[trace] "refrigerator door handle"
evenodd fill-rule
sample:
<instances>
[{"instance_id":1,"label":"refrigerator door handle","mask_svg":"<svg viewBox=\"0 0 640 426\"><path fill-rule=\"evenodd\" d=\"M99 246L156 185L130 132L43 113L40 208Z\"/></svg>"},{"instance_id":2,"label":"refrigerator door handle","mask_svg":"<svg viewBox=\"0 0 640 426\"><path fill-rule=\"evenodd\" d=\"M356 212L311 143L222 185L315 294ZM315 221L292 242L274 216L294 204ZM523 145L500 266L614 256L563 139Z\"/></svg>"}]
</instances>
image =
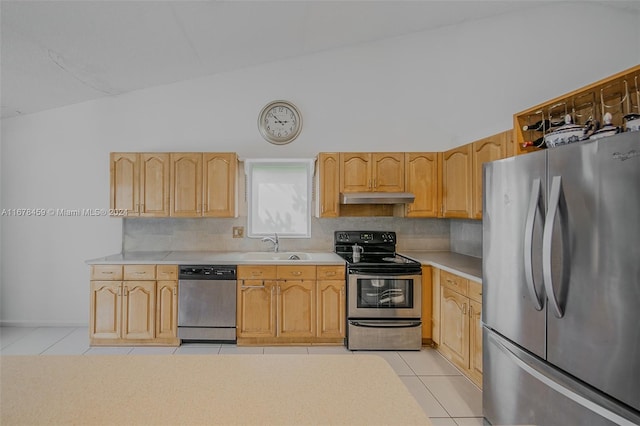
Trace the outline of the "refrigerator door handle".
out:
<instances>
[{"instance_id":1,"label":"refrigerator door handle","mask_svg":"<svg viewBox=\"0 0 640 426\"><path fill-rule=\"evenodd\" d=\"M545 291L557 318L563 318L564 312L557 299L554 290L552 275L552 245L553 229L556 215L558 211L562 186L561 176L554 176L551 185L549 199L549 204L543 234L543 242L542 246L543 260L542 264L543 270L543 279Z\"/></svg>"},{"instance_id":2,"label":"refrigerator door handle","mask_svg":"<svg viewBox=\"0 0 640 426\"><path fill-rule=\"evenodd\" d=\"M536 368L535 364L522 359L500 340L503 340L492 333L488 335L491 342L514 362L521 369L542 383L578 404L595 413L619 425L630 426L636 425L635 423L626 419L597 403L564 386L553 378Z\"/></svg>"},{"instance_id":3,"label":"refrigerator door handle","mask_svg":"<svg viewBox=\"0 0 640 426\"><path fill-rule=\"evenodd\" d=\"M536 310L541 311L543 307L543 302L536 289L534 281L532 261L533 253L533 234L536 215L538 212L543 213L543 207L541 201L541 182L540 178L533 179L531 194L525 223L524 242L524 265L526 282L528 290Z\"/></svg>"}]
</instances>

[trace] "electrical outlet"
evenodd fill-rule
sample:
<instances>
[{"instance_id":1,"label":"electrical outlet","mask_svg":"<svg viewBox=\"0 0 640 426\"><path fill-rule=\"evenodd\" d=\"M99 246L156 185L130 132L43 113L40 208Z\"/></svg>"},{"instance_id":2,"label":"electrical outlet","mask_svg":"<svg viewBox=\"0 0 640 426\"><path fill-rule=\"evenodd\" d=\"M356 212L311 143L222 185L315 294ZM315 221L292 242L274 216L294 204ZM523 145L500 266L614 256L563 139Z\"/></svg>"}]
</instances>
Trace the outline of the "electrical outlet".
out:
<instances>
[{"instance_id":1,"label":"electrical outlet","mask_svg":"<svg viewBox=\"0 0 640 426\"><path fill-rule=\"evenodd\" d=\"M244 236L244 227L239 226L231 228L233 229L233 238L243 238Z\"/></svg>"}]
</instances>

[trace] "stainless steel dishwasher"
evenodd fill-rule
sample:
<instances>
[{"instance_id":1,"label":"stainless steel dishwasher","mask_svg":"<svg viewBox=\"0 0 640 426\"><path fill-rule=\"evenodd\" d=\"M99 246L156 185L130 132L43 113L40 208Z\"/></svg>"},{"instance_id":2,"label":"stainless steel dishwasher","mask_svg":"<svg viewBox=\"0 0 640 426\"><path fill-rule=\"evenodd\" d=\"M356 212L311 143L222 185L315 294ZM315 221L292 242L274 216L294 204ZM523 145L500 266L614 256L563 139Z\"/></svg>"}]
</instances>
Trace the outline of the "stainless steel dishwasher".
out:
<instances>
[{"instance_id":1,"label":"stainless steel dishwasher","mask_svg":"<svg viewBox=\"0 0 640 426\"><path fill-rule=\"evenodd\" d=\"M178 320L178 337L184 341L213 341L236 342L236 265L180 265L179 270Z\"/></svg>"}]
</instances>

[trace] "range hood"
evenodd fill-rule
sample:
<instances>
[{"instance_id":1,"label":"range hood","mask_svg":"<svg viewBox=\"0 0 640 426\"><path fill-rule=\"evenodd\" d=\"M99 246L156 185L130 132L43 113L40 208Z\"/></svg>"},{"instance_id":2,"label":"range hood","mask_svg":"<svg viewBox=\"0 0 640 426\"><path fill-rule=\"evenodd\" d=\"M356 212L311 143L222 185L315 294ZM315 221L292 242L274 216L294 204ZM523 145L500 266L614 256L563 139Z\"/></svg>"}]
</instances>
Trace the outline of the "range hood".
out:
<instances>
[{"instance_id":1,"label":"range hood","mask_svg":"<svg viewBox=\"0 0 640 426\"><path fill-rule=\"evenodd\" d=\"M356 192L352 193L340 193L340 204L402 204L414 202L416 196L412 193L404 192Z\"/></svg>"}]
</instances>

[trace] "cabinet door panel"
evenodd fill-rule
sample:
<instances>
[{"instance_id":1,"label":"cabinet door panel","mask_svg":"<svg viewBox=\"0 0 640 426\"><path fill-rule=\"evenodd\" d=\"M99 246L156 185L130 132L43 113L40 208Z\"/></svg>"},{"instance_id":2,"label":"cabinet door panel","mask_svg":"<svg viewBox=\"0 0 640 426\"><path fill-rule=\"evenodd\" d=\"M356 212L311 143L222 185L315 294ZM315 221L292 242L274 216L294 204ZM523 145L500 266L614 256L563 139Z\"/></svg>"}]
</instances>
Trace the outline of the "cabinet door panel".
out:
<instances>
[{"instance_id":1,"label":"cabinet door panel","mask_svg":"<svg viewBox=\"0 0 640 426\"><path fill-rule=\"evenodd\" d=\"M280 281L278 285L278 337L313 337L315 334L315 325L316 321L314 281L299 280L301 281L290 280L292 281Z\"/></svg>"},{"instance_id":2,"label":"cabinet door panel","mask_svg":"<svg viewBox=\"0 0 640 426\"><path fill-rule=\"evenodd\" d=\"M404 153L376 153L372 155L372 181L373 191L380 192L403 192L405 187L404 160Z\"/></svg>"},{"instance_id":3,"label":"cabinet door panel","mask_svg":"<svg viewBox=\"0 0 640 426\"><path fill-rule=\"evenodd\" d=\"M482 373L483 369L482 348L482 326L481 322L482 304L474 300L470 300L469 311L470 328L469 329L469 377L480 387L482 387Z\"/></svg>"},{"instance_id":4,"label":"cabinet door panel","mask_svg":"<svg viewBox=\"0 0 640 426\"><path fill-rule=\"evenodd\" d=\"M119 339L121 326L121 288L122 282L118 281L91 281L91 288L90 313L90 337L93 339Z\"/></svg>"},{"instance_id":5,"label":"cabinet door panel","mask_svg":"<svg viewBox=\"0 0 640 426\"><path fill-rule=\"evenodd\" d=\"M324 218L329 217L339 217L339 211L340 174L339 159L338 153L320 153L318 159L318 177L319 186L318 190L319 216Z\"/></svg>"},{"instance_id":6,"label":"cabinet door panel","mask_svg":"<svg viewBox=\"0 0 640 426\"><path fill-rule=\"evenodd\" d=\"M472 164L471 159L472 155L471 144L470 144L447 151L443 155L443 213L445 217L470 218L472 211L471 168Z\"/></svg>"},{"instance_id":7,"label":"cabinet door panel","mask_svg":"<svg viewBox=\"0 0 640 426\"><path fill-rule=\"evenodd\" d=\"M486 162L497 160L505 157L506 143L506 135L504 132L480 140L473 143L472 167L473 171L473 218L482 219L482 165Z\"/></svg>"},{"instance_id":8,"label":"cabinet door panel","mask_svg":"<svg viewBox=\"0 0 640 426\"><path fill-rule=\"evenodd\" d=\"M170 215L176 217L194 217L202 215L202 153L172 153L170 157L171 159L171 183L170 192L171 204Z\"/></svg>"},{"instance_id":9,"label":"cabinet door panel","mask_svg":"<svg viewBox=\"0 0 640 426\"><path fill-rule=\"evenodd\" d=\"M203 216L210 217L234 217L236 213L236 191L237 157L235 153L205 153L203 156L203 189L204 197Z\"/></svg>"},{"instance_id":10,"label":"cabinet door panel","mask_svg":"<svg viewBox=\"0 0 640 426\"><path fill-rule=\"evenodd\" d=\"M110 153L110 209L127 210L128 216L137 216L139 212L139 162L137 153Z\"/></svg>"},{"instance_id":11,"label":"cabinet door panel","mask_svg":"<svg viewBox=\"0 0 640 426\"><path fill-rule=\"evenodd\" d=\"M441 287L441 294L442 298L441 305L441 342L440 344L441 352L455 364L461 368L466 370L468 368L469 350L469 322L467 314L468 309L469 299L453 291L446 287Z\"/></svg>"},{"instance_id":12,"label":"cabinet door panel","mask_svg":"<svg viewBox=\"0 0 640 426\"><path fill-rule=\"evenodd\" d=\"M238 283L238 307L237 311L238 337L275 337L276 333L276 311L275 288L276 285L274 281L253 280L245 280Z\"/></svg>"},{"instance_id":13,"label":"cabinet door panel","mask_svg":"<svg viewBox=\"0 0 640 426\"><path fill-rule=\"evenodd\" d=\"M153 339L155 336L155 312L156 306L155 299L156 285L155 281L125 281L123 284L123 298L122 307L123 311L122 336L125 339Z\"/></svg>"},{"instance_id":14,"label":"cabinet door panel","mask_svg":"<svg viewBox=\"0 0 640 426\"><path fill-rule=\"evenodd\" d=\"M421 314L422 322L422 339L432 339L432 305L433 307L432 298L432 266L422 266L422 316Z\"/></svg>"},{"instance_id":15,"label":"cabinet door panel","mask_svg":"<svg viewBox=\"0 0 640 426\"><path fill-rule=\"evenodd\" d=\"M439 217L441 200L438 196L440 186L440 182L438 164L438 153L406 153L405 159L406 179L406 191L415 194L415 201L407 206L407 217Z\"/></svg>"},{"instance_id":16,"label":"cabinet door panel","mask_svg":"<svg viewBox=\"0 0 640 426\"><path fill-rule=\"evenodd\" d=\"M158 217L169 216L169 202L170 170L169 154L165 153L142 153L140 156L140 216L153 217Z\"/></svg>"},{"instance_id":17,"label":"cabinet door panel","mask_svg":"<svg viewBox=\"0 0 640 426\"><path fill-rule=\"evenodd\" d=\"M366 192L371 191L372 186L370 153L340 153L340 192Z\"/></svg>"},{"instance_id":18,"label":"cabinet door panel","mask_svg":"<svg viewBox=\"0 0 640 426\"><path fill-rule=\"evenodd\" d=\"M341 338L345 336L345 312L346 308L345 299L345 280L327 280L325 281L318 281L317 286L317 310L318 316L317 333L318 337L325 338Z\"/></svg>"},{"instance_id":19,"label":"cabinet door panel","mask_svg":"<svg viewBox=\"0 0 640 426\"><path fill-rule=\"evenodd\" d=\"M156 338L168 338L173 339L177 338L177 326L178 290L177 281L158 281L156 295L157 302L156 309Z\"/></svg>"}]
</instances>

